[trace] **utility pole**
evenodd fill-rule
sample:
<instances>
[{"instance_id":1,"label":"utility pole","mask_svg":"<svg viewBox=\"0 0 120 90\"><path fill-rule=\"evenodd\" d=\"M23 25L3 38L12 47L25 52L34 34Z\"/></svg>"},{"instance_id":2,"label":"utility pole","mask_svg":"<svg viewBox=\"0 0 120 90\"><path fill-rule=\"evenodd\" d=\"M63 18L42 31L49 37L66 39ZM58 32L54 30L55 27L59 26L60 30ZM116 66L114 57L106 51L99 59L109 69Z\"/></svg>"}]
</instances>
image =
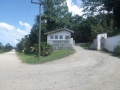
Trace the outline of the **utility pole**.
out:
<instances>
[{"instance_id":1,"label":"utility pole","mask_svg":"<svg viewBox=\"0 0 120 90\"><path fill-rule=\"evenodd\" d=\"M38 40L39 44L39 47L38 52L39 52L38 56L38 60L40 60L40 56L41 48L40 43L41 45L41 3L39 2L33 2L33 0L31 0L31 3L35 4L39 4L39 42Z\"/></svg>"}]
</instances>

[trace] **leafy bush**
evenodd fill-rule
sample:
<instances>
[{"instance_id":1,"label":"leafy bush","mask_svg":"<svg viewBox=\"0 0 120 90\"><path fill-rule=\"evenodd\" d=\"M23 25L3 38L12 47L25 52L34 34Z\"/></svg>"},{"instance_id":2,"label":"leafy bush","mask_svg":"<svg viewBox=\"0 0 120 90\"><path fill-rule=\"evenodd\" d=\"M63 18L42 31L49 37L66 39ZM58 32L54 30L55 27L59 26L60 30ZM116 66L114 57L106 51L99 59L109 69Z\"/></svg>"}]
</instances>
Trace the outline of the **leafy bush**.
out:
<instances>
[{"instance_id":1,"label":"leafy bush","mask_svg":"<svg viewBox=\"0 0 120 90\"><path fill-rule=\"evenodd\" d=\"M41 45L41 55L44 56L48 56L52 51L52 46L46 43L47 42L42 42Z\"/></svg>"},{"instance_id":2,"label":"leafy bush","mask_svg":"<svg viewBox=\"0 0 120 90\"><path fill-rule=\"evenodd\" d=\"M38 44L34 44L33 48L32 46L31 48L31 52L37 54L38 54Z\"/></svg>"},{"instance_id":3,"label":"leafy bush","mask_svg":"<svg viewBox=\"0 0 120 90\"><path fill-rule=\"evenodd\" d=\"M119 40L118 44L114 49L115 54L120 55L120 42Z\"/></svg>"}]
</instances>

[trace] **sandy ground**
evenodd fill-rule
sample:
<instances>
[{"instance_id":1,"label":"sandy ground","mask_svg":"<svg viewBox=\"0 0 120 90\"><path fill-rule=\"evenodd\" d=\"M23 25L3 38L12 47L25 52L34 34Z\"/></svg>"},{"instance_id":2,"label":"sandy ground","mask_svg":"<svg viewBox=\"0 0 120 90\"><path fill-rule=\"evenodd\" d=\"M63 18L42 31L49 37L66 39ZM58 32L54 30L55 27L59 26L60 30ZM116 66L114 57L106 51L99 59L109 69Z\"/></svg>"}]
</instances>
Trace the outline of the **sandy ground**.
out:
<instances>
[{"instance_id":1,"label":"sandy ground","mask_svg":"<svg viewBox=\"0 0 120 90\"><path fill-rule=\"evenodd\" d=\"M13 51L3 54L0 55L0 90L120 90L120 59L109 54L103 53L99 51L86 50L80 47L76 46L75 47L76 53L68 57L54 61L43 64L33 65L26 64L21 62L17 57L14 51Z\"/></svg>"}]
</instances>

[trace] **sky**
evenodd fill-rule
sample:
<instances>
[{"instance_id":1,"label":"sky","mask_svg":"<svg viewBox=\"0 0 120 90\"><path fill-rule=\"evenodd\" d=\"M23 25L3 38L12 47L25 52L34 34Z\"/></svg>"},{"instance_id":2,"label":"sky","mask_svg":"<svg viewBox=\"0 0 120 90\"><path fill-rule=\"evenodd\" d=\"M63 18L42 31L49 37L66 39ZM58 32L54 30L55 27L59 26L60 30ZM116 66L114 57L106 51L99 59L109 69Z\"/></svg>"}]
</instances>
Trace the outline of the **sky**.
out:
<instances>
[{"instance_id":1,"label":"sky","mask_svg":"<svg viewBox=\"0 0 120 90\"><path fill-rule=\"evenodd\" d=\"M35 16L39 14L39 6L35 4L31 4L31 1L29 0L0 0L0 41L3 45L7 45L5 44L9 43L13 46L17 46L16 45L20 39L24 37L24 36L29 34L32 27L34 23ZM70 12L72 12L72 15L79 14L77 15L82 15L82 8L80 8L81 1L79 0L66 0L69 11ZM36 1L38 0L34 0L32 1Z\"/></svg>"}]
</instances>

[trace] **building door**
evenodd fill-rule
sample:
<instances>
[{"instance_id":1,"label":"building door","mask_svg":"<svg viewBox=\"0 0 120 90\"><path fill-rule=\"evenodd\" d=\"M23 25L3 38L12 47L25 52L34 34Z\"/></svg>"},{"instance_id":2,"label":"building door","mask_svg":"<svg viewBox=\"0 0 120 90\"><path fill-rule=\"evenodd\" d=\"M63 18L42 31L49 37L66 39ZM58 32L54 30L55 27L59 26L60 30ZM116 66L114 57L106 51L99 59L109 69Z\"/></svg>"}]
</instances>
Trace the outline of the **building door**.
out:
<instances>
[{"instance_id":1,"label":"building door","mask_svg":"<svg viewBox=\"0 0 120 90\"><path fill-rule=\"evenodd\" d=\"M101 39L101 43L100 48L103 49L105 48L105 38L103 36Z\"/></svg>"}]
</instances>

